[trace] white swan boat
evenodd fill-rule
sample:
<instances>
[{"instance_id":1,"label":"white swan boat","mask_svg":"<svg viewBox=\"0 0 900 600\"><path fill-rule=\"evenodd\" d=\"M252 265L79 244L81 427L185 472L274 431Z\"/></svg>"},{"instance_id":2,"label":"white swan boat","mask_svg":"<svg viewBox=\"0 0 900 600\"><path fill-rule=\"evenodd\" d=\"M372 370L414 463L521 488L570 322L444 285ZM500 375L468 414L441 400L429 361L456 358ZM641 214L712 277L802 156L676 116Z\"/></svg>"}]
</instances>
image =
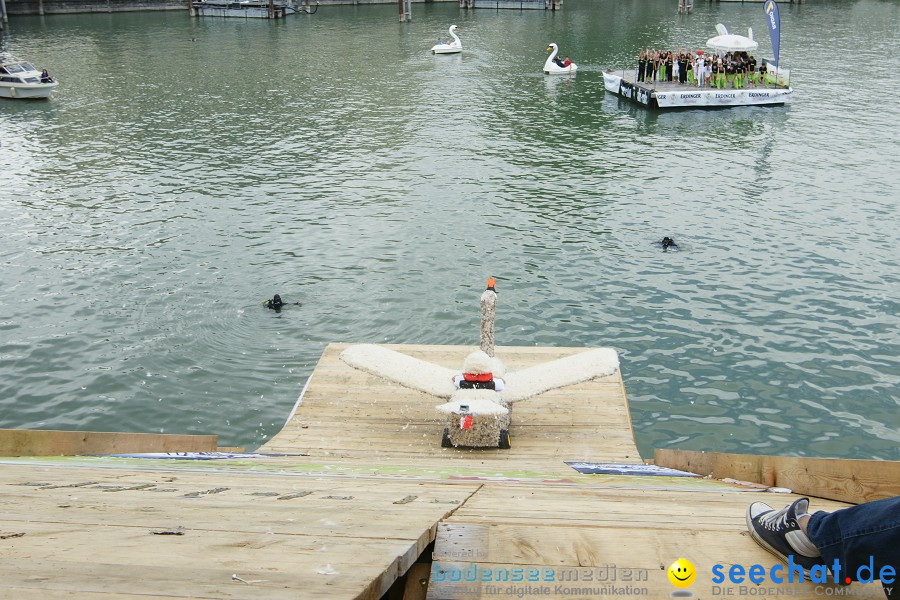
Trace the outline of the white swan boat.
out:
<instances>
[{"instance_id":1,"label":"white swan boat","mask_svg":"<svg viewBox=\"0 0 900 600\"><path fill-rule=\"evenodd\" d=\"M58 87L58 82L51 80L42 80L42 74L30 63L18 60L0 63L0 98L39 99L48 98L54 88Z\"/></svg>"},{"instance_id":2,"label":"white swan boat","mask_svg":"<svg viewBox=\"0 0 900 600\"><path fill-rule=\"evenodd\" d=\"M575 73L577 69L577 64L572 63L567 67L561 67L554 62L558 53L558 45L555 43L550 43L547 50L551 52L543 67L543 72L546 74L566 74Z\"/></svg>"},{"instance_id":3,"label":"white swan boat","mask_svg":"<svg viewBox=\"0 0 900 600\"><path fill-rule=\"evenodd\" d=\"M451 25L448 30L450 35L453 39L453 41L449 43L442 43L434 45L431 49L433 54L441 54L458 53L462 51L461 39L457 36L456 32L458 29L457 25Z\"/></svg>"}]
</instances>

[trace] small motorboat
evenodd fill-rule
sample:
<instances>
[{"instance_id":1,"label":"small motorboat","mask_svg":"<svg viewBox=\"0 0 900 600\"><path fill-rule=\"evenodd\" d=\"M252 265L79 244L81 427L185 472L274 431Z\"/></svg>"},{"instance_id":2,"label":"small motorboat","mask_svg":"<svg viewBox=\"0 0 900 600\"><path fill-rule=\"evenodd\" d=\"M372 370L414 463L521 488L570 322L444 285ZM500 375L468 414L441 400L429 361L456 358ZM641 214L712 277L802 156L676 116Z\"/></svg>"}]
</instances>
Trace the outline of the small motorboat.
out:
<instances>
[{"instance_id":1,"label":"small motorboat","mask_svg":"<svg viewBox=\"0 0 900 600\"><path fill-rule=\"evenodd\" d=\"M461 41L456 32L458 29L457 25L451 25L448 30L450 35L453 39L453 41L449 43L440 43L435 45L431 48L432 54L439 54L460 53L462 49Z\"/></svg>"},{"instance_id":2,"label":"small motorboat","mask_svg":"<svg viewBox=\"0 0 900 600\"><path fill-rule=\"evenodd\" d=\"M566 74L575 73L577 69L577 65L573 63L566 67L561 67L554 62L558 53L558 47L556 43L551 43L546 50L551 52L544 65L543 70L545 74Z\"/></svg>"},{"instance_id":3,"label":"small motorboat","mask_svg":"<svg viewBox=\"0 0 900 600\"><path fill-rule=\"evenodd\" d=\"M25 99L40 99L49 97L53 89L59 84L48 75L38 70L30 63L18 60L7 62L0 62L0 98Z\"/></svg>"}]
</instances>

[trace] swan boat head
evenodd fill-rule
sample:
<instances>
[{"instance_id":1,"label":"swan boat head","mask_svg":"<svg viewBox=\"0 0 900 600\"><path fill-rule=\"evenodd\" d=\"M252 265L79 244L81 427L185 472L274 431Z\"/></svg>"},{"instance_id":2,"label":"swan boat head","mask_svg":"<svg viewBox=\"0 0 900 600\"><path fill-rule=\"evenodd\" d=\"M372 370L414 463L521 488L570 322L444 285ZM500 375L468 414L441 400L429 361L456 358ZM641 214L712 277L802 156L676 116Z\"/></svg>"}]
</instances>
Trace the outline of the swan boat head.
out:
<instances>
[{"instance_id":1,"label":"swan boat head","mask_svg":"<svg viewBox=\"0 0 900 600\"><path fill-rule=\"evenodd\" d=\"M556 67L554 60L558 53L558 46L554 43L550 43L547 48L547 50L550 54L545 62L544 68L543 69L545 73L549 73L552 69L552 67Z\"/></svg>"},{"instance_id":2,"label":"swan boat head","mask_svg":"<svg viewBox=\"0 0 900 600\"><path fill-rule=\"evenodd\" d=\"M448 43L443 43L437 44L431 48L433 53L453 53L460 52L462 48L461 41L456 32L459 30L458 25L451 25L448 30L449 33L452 38L452 41Z\"/></svg>"},{"instance_id":3,"label":"swan boat head","mask_svg":"<svg viewBox=\"0 0 900 600\"><path fill-rule=\"evenodd\" d=\"M457 34L458 29L459 29L457 25L451 25L448 30L449 33L453 40L449 45L456 48L461 48L461 41Z\"/></svg>"}]
</instances>

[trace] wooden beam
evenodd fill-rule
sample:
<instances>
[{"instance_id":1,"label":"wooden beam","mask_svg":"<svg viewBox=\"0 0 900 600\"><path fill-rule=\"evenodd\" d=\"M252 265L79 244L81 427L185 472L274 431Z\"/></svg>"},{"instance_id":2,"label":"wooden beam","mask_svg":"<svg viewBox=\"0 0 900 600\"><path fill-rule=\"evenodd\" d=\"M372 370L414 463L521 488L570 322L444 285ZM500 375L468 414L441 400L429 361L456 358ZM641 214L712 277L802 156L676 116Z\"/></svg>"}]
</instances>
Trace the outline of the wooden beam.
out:
<instances>
[{"instance_id":1,"label":"wooden beam","mask_svg":"<svg viewBox=\"0 0 900 600\"><path fill-rule=\"evenodd\" d=\"M900 495L900 461L886 461L729 454L667 449L655 449L654 460L656 465L683 470L720 479L729 478L763 484L768 486L789 488L795 493L857 504L868 501Z\"/></svg>"},{"instance_id":2,"label":"wooden beam","mask_svg":"<svg viewBox=\"0 0 900 600\"><path fill-rule=\"evenodd\" d=\"M217 449L218 435L182 435L162 434L36 430L0 429L0 456L37 456L92 455L161 452L211 452Z\"/></svg>"},{"instance_id":3,"label":"wooden beam","mask_svg":"<svg viewBox=\"0 0 900 600\"><path fill-rule=\"evenodd\" d=\"M406 578L404 590L403 600L425 600L430 577L431 563L420 563L418 562L413 564L406 574Z\"/></svg>"}]
</instances>

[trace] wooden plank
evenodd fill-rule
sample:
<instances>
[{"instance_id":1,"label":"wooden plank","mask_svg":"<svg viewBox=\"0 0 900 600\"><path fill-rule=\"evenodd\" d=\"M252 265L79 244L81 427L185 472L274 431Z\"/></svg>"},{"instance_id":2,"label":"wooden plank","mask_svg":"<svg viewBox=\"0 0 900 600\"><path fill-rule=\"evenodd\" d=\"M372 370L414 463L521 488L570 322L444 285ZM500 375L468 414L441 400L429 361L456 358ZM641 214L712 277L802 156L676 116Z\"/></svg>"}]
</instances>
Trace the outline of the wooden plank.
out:
<instances>
[{"instance_id":1,"label":"wooden plank","mask_svg":"<svg viewBox=\"0 0 900 600\"><path fill-rule=\"evenodd\" d=\"M723 486L720 494L658 490L573 490L563 495L541 487L485 485L460 508L438 526L427 598L432 600L470 598L523 597L602 597L620 594L662 599L675 590L666 576L667 567L680 558L686 558L696 566L699 576L690 589L695 597L723 597L713 587L712 566L722 563L725 573L734 564L763 566L766 572L779 561L753 541L746 529L745 512L750 502L763 500L778 508L796 499L795 495L733 491ZM780 594L817 596L817 585L806 583L765 583L765 589L750 583L745 593L735 584L727 595L738 597L773 597ZM497 582L493 575L499 570L532 569L538 579ZM870 583L865 590L855 583L853 591L878 597L880 585ZM815 509L833 510L846 504L819 500ZM821 596L835 591L819 589Z\"/></svg>"},{"instance_id":2,"label":"wooden plank","mask_svg":"<svg viewBox=\"0 0 900 600\"><path fill-rule=\"evenodd\" d=\"M69 561L58 551L48 559L45 547L36 547L34 556L22 557L18 555L5 558L0 568L4 588L29 588L36 590L66 591L79 598L84 590L89 593L105 592L114 596L138 593L144 596L187 598L256 598L297 599L299 589L306 598L355 598L377 600L400 574L397 542L356 543L338 552L329 549L310 560L289 539L267 549L247 545L246 540L224 536L219 538L221 543L234 545L238 549L223 555L212 542L191 544L191 551L174 548L175 544L164 547L162 554L178 560L157 561L158 556L141 561L139 543L120 545L112 531L108 538L128 560L103 562L88 551L85 556L94 560ZM78 539L62 538L69 553L77 553L91 533L85 530ZM360 553L370 553L377 557L356 566L354 560ZM195 555L207 559L198 564L178 562ZM280 560L276 555L291 555L297 552L295 560ZM233 558L238 552L246 556L238 562Z\"/></svg>"},{"instance_id":3,"label":"wooden plank","mask_svg":"<svg viewBox=\"0 0 900 600\"><path fill-rule=\"evenodd\" d=\"M731 454L665 449L656 449L654 456L655 464L722 479L729 478L763 484L767 486L788 488L799 494L858 504L864 502L900 495L900 461L885 461Z\"/></svg>"},{"instance_id":4,"label":"wooden plank","mask_svg":"<svg viewBox=\"0 0 900 600\"><path fill-rule=\"evenodd\" d=\"M94 502L63 500L35 501L34 510L44 510L52 521L36 520L32 512L7 505L0 505L0 516L5 530L26 530L37 523L49 522L91 528L125 527L143 529L145 534L153 530L217 531L253 535L290 535L343 537L357 539L394 539L411 541L416 550L413 561L431 540L437 521L458 506L461 501L456 503L421 500L418 504L393 511L397 517L384 517L390 502L379 503L383 508L360 508L360 502L323 500L321 496L289 502L281 502L273 498L262 499L258 502L245 504L242 510L233 503L219 502L205 506L188 501L165 499L148 507L148 498L131 499L133 504L99 505ZM224 519L229 512L243 512L249 517L233 524ZM67 510L52 510L63 505Z\"/></svg>"},{"instance_id":5,"label":"wooden plank","mask_svg":"<svg viewBox=\"0 0 900 600\"><path fill-rule=\"evenodd\" d=\"M310 597L380 598L414 563L434 538L437 522L457 509L481 484L447 484L347 478L286 478L283 473L254 474L246 472L160 471L6 464L0 471L0 517L4 530L25 535L3 539L0 580L4 595L10 590L26 590L22 596L67 592L78 596L104 592L117 596L140 594L180 597L250 598L297 598L297 589ZM231 580L232 573L251 583ZM101 465L116 459L95 459Z\"/></svg>"},{"instance_id":6,"label":"wooden plank","mask_svg":"<svg viewBox=\"0 0 900 600\"><path fill-rule=\"evenodd\" d=\"M425 600L431 571L431 563L415 563L406 574L406 580L402 600Z\"/></svg>"},{"instance_id":7,"label":"wooden plank","mask_svg":"<svg viewBox=\"0 0 900 600\"><path fill-rule=\"evenodd\" d=\"M223 460L204 463L201 471L197 461L183 460L117 459L100 459L93 457L61 457L54 459L0 459L0 465L39 469L52 466L64 468L75 474L82 468L96 467L99 461L105 470L118 472L122 478L132 477L135 468L177 478L183 472L196 472L195 477L209 477L211 488L227 484L231 473L246 474L249 469L255 474L278 478L283 489L296 489L307 480L330 480L349 477L450 483L474 479L554 485L578 482L587 486L614 487L647 487L660 479L634 478L606 475L583 475L555 459L534 458L525 464L516 460L489 460L502 454L496 451L492 454L473 450L469 454L456 448L450 453L433 457L404 454L398 451L380 452L376 455L347 457L345 452L321 450L310 456L271 457L248 460ZM665 486L695 487L699 479L666 479Z\"/></svg>"},{"instance_id":8,"label":"wooden plank","mask_svg":"<svg viewBox=\"0 0 900 600\"><path fill-rule=\"evenodd\" d=\"M702 518L703 524L712 527L744 518L744 511L751 502L759 500L772 504L787 504L788 495L724 488L709 491L662 489L583 489L576 487L564 491L542 486L490 486L486 485L444 521L449 523L466 522L507 523L553 523L562 526L583 526L591 523L608 522L610 527L638 525L647 526L665 521L673 523L693 522ZM846 505L828 501L818 501L813 509L832 510Z\"/></svg>"},{"instance_id":9,"label":"wooden plank","mask_svg":"<svg viewBox=\"0 0 900 600\"><path fill-rule=\"evenodd\" d=\"M5 585L1 588L10 595L8 596L17 600L49 600L62 599L71 600L73 596L72 591L62 590L58 590L26 588L11 585ZM104 592L90 592L82 590L77 593L80 600L110 600L111 594ZM117 596L125 598L148 598L147 594L135 591L123 592Z\"/></svg>"},{"instance_id":10,"label":"wooden plank","mask_svg":"<svg viewBox=\"0 0 900 600\"><path fill-rule=\"evenodd\" d=\"M49 456L72 455L92 455L161 452L211 452L217 449L218 435L186 435L138 433L92 432L78 431L0 429L0 456Z\"/></svg>"}]
</instances>

